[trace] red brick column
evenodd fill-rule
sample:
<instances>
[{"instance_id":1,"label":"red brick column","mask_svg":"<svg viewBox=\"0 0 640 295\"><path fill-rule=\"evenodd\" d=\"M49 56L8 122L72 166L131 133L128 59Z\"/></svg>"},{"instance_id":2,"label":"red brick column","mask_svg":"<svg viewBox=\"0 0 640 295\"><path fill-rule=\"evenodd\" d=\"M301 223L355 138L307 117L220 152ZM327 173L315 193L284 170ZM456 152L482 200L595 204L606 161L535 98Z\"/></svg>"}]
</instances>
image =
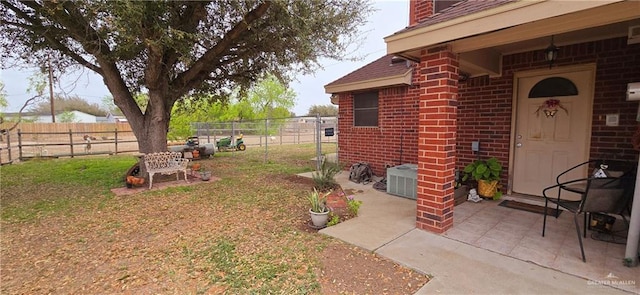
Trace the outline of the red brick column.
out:
<instances>
[{"instance_id":1,"label":"red brick column","mask_svg":"<svg viewBox=\"0 0 640 295\"><path fill-rule=\"evenodd\" d=\"M410 0L409 5L409 26L413 26L429 17L429 16L433 15L434 7L434 0Z\"/></svg>"},{"instance_id":2,"label":"red brick column","mask_svg":"<svg viewBox=\"0 0 640 295\"><path fill-rule=\"evenodd\" d=\"M452 227L453 222L455 167L456 124L458 83L458 62L457 57L446 46L422 51L420 66L420 86L419 113L417 207L416 226L421 229L441 233Z\"/></svg>"}]
</instances>

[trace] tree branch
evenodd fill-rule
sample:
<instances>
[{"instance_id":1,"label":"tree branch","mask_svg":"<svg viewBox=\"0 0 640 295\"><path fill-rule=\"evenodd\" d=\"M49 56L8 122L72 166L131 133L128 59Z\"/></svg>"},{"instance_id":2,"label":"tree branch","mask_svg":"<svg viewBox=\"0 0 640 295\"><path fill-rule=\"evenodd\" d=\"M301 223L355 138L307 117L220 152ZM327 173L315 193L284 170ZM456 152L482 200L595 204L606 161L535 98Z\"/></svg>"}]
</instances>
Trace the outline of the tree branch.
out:
<instances>
[{"instance_id":1,"label":"tree branch","mask_svg":"<svg viewBox=\"0 0 640 295\"><path fill-rule=\"evenodd\" d=\"M56 37L59 35L65 36L64 31L61 30L52 26L45 26L40 19L31 17L26 13L8 2L3 5L5 5L20 17L31 23L31 25L14 22L4 22L9 24L32 31L41 35L45 38L54 49L57 49L77 62L91 70L99 74L102 74L102 69L98 66L90 62L60 42ZM29 2L27 6L36 11L40 8L45 8L42 6L34 6L34 2Z\"/></svg>"},{"instance_id":2,"label":"tree branch","mask_svg":"<svg viewBox=\"0 0 640 295\"><path fill-rule=\"evenodd\" d=\"M207 12L206 8L211 1L193 1L191 2L187 2L187 7L182 15L174 19L173 26L182 31L192 34L197 32L198 26L202 20L207 17ZM174 65L178 60L180 56L174 49L170 54L166 54L164 60L165 64L170 65Z\"/></svg>"},{"instance_id":3,"label":"tree branch","mask_svg":"<svg viewBox=\"0 0 640 295\"><path fill-rule=\"evenodd\" d=\"M4 133L14 130L21 122L22 120L22 113L26 107L32 103L35 100L39 98L42 98L41 95L36 95L26 100L22 107L20 109L18 113L18 119L13 126L7 129L0 130Z\"/></svg>"},{"instance_id":4,"label":"tree branch","mask_svg":"<svg viewBox=\"0 0 640 295\"><path fill-rule=\"evenodd\" d=\"M263 16L267 11L271 5L271 1L267 1L261 3L255 8L246 14L245 17L226 33L224 37L212 48L207 51L201 58L196 61L190 69L178 75L171 83L171 87L176 94L183 94L201 84L206 78L209 72L216 67L219 63L218 59L223 53L228 51L235 41L249 28L250 24Z\"/></svg>"},{"instance_id":5,"label":"tree branch","mask_svg":"<svg viewBox=\"0 0 640 295\"><path fill-rule=\"evenodd\" d=\"M96 59L100 67L100 72L96 72L103 77L105 84L114 97L114 101L119 108L123 111L129 120L133 122L141 119L141 113L118 69L114 59L110 58L111 52L106 43L88 22L86 22L84 17L73 1L67 1L63 4L65 9L56 9L57 2L43 2L48 7L52 13L48 15L65 28L68 32L69 37L79 43L87 53L92 54ZM46 6L40 6L41 10L45 10ZM37 7L32 9L37 11Z\"/></svg>"},{"instance_id":6,"label":"tree branch","mask_svg":"<svg viewBox=\"0 0 640 295\"><path fill-rule=\"evenodd\" d=\"M64 10L56 8L57 3L48 1L43 3L54 13L50 15L56 19L70 34L73 39L79 42L83 47L85 51L94 55L98 59L102 58L105 59L111 54L108 46L100 37L90 24L85 21L85 16L82 15L73 1L68 1L64 2Z\"/></svg>"}]
</instances>

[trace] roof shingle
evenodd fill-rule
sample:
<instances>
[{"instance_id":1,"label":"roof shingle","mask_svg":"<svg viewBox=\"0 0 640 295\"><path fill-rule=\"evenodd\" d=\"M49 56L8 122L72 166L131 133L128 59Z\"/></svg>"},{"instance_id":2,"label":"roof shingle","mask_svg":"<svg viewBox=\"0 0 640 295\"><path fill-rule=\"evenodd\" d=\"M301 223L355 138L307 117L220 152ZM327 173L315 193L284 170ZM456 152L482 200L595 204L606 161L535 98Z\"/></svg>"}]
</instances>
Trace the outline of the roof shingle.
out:
<instances>
[{"instance_id":1,"label":"roof shingle","mask_svg":"<svg viewBox=\"0 0 640 295\"><path fill-rule=\"evenodd\" d=\"M365 81L370 80L390 77L405 74L410 68L410 63L405 60L398 62L392 62L394 55L386 55L350 73L326 85L327 86L332 86Z\"/></svg>"},{"instance_id":2,"label":"roof shingle","mask_svg":"<svg viewBox=\"0 0 640 295\"><path fill-rule=\"evenodd\" d=\"M326 85L327 86L333 86L366 81L370 80L390 77L403 74L410 68L410 63L406 62L392 63L393 55L386 55ZM420 28L454 19L503 5L516 0L492 0L482 1L472 0L470 1L463 1L456 3L440 12L426 18L422 21L414 26L405 28L393 34L394 35L414 30Z\"/></svg>"},{"instance_id":3,"label":"roof shingle","mask_svg":"<svg viewBox=\"0 0 640 295\"><path fill-rule=\"evenodd\" d=\"M499 0L481 1L474 0L470 1L464 1L456 3L451 6L441 11L426 18L414 26L406 28L395 33L394 34L402 33L435 24L447 21L496 7L516 1L514 0Z\"/></svg>"}]
</instances>

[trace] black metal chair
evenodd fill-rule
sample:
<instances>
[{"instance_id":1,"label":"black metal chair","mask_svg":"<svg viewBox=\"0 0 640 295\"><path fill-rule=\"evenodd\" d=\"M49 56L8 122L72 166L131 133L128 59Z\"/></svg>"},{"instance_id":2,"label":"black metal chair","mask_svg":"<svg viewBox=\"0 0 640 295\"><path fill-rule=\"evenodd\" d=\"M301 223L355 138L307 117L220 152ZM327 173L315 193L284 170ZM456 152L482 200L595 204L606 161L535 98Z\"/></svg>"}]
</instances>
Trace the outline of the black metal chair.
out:
<instances>
[{"instance_id":1,"label":"black metal chair","mask_svg":"<svg viewBox=\"0 0 640 295\"><path fill-rule=\"evenodd\" d=\"M590 213L600 213L620 215L628 226L624 211L629 208L629 203L633 194L635 179L635 170L633 165L627 162L617 161L592 160L577 165L556 176L556 185L548 187L543 190L543 195L545 199L545 208L542 234L544 238L546 226L547 213L549 202L556 204L556 210L562 208L574 214L574 220L580 245L583 263L586 262L578 218L578 214L584 214L583 230L586 238L587 220ZM598 175L577 179L562 181L566 174L578 170L585 169L585 165L588 167L592 166L602 170ZM561 197L563 192L570 192L580 195L579 199L574 200ZM552 197L547 195L552 190L557 190L557 196ZM556 211L556 219L560 211Z\"/></svg>"}]
</instances>

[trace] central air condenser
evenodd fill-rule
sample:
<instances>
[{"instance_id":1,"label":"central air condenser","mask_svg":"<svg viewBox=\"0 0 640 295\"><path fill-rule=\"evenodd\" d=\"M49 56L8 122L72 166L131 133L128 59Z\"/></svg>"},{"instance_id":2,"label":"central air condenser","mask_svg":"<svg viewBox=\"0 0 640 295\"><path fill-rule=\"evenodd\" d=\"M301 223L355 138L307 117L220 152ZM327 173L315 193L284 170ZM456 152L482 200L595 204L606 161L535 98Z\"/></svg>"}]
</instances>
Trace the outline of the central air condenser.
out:
<instances>
[{"instance_id":1,"label":"central air condenser","mask_svg":"<svg viewBox=\"0 0 640 295\"><path fill-rule=\"evenodd\" d=\"M387 193L406 198L412 199L416 200L417 180L417 164L403 164L395 167L387 168Z\"/></svg>"}]
</instances>

